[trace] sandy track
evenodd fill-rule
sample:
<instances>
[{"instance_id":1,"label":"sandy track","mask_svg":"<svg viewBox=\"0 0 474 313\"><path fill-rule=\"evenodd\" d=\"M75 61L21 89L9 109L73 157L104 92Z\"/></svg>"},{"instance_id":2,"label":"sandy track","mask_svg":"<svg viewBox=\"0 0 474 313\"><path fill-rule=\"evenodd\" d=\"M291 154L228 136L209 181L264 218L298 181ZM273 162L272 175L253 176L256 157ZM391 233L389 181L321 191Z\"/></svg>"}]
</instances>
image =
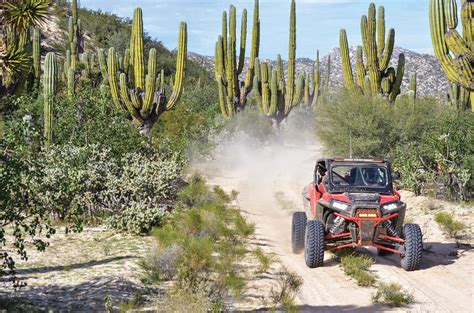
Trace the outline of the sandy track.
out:
<instances>
[{"instance_id":1,"label":"sandy track","mask_svg":"<svg viewBox=\"0 0 474 313\"><path fill-rule=\"evenodd\" d=\"M238 199L243 212L257 227L257 238L269 245L271 250L278 255L284 265L296 272L304 278L304 286L298 299L304 312L406 312L473 312L474 266L474 252L467 250L459 249L455 244L444 242L440 231L430 231L432 227L437 227L429 217L421 218L425 231L425 246L430 246L430 252L425 253L422 269L415 272L406 272L400 268L398 256L378 257L373 249L360 250L376 258L376 263L371 269L384 281L400 283L414 295L415 303L408 308L400 309L391 309L386 306L372 303L371 296L375 289L359 287L343 273L337 262L327 253L324 268L307 269L302 255L296 255L291 252L290 231L292 210L301 208L301 191L303 186L310 181L315 160L321 153L321 148L317 146L308 147L279 145L269 148L247 147L238 145L224 148L218 158L200 168L209 176L211 182L222 186L227 189L234 189L240 192ZM281 201L276 201L275 192L282 192L289 201L285 201L288 210L281 209ZM414 210L413 217L414 222L418 222L418 216L423 213ZM407 199L409 207L411 199Z\"/></svg>"}]
</instances>

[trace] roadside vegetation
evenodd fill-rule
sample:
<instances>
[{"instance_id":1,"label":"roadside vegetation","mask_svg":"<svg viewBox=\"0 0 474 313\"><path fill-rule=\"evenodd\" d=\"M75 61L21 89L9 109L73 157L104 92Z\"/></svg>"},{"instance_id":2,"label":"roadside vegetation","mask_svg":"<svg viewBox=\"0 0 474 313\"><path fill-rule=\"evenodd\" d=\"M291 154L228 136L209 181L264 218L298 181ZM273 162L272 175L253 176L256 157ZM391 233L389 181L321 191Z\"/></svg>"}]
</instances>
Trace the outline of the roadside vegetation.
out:
<instances>
[{"instance_id":1,"label":"roadside vegetation","mask_svg":"<svg viewBox=\"0 0 474 313\"><path fill-rule=\"evenodd\" d=\"M467 225L459 220L456 220L452 214L447 212L438 212L433 216L436 222L446 234L449 238L454 239L459 239L459 237L464 230L467 229Z\"/></svg>"}]
</instances>

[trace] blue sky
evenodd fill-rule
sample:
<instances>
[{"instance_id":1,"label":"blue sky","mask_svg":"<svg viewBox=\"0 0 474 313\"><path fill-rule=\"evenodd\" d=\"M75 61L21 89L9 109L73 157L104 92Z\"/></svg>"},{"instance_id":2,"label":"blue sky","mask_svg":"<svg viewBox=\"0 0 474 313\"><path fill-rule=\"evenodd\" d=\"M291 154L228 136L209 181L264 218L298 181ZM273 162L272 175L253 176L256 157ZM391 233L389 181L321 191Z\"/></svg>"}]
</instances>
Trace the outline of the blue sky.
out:
<instances>
[{"instance_id":1,"label":"blue sky","mask_svg":"<svg viewBox=\"0 0 474 313\"><path fill-rule=\"evenodd\" d=\"M89 0L80 0L81 6L92 9L99 9L122 16L131 17L136 6L143 8L145 29L154 37L163 42L166 47L175 49L179 22L185 20L188 24L188 50L206 55L213 55L215 41L220 32L222 11L227 10L230 4L234 4L237 9L239 24L242 8L248 8L248 29L250 33L252 21L253 0ZM347 29L350 45L360 44L360 16L366 14L370 0L296 0L297 9L297 57L314 57L317 49L324 55L338 45L340 27ZM429 29L428 0L382 0L374 3L385 6L387 32L392 27L396 29L396 45L420 52L431 53L432 49ZM260 57L273 58L279 53L287 55L290 0L260 0L261 40Z\"/></svg>"}]
</instances>

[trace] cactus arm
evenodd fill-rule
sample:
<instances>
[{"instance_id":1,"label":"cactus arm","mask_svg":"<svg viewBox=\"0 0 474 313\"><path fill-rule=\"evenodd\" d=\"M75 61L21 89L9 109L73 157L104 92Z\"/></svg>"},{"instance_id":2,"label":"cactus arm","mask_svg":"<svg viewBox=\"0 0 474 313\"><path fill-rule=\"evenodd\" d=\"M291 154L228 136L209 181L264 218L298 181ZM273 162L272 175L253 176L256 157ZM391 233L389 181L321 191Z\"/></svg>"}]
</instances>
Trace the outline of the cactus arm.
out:
<instances>
[{"instance_id":1,"label":"cactus arm","mask_svg":"<svg viewBox=\"0 0 474 313\"><path fill-rule=\"evenodd\" d=\"M296 7L295 2L296 1L292 0L291 4L290 15L289 45L288 56L288 67L286 91L285 104L285 111L289 111L293 105L293 103L297 100L295 96L295 68L296 46Z\"/></svg>"},{"instance_id":2,"label":"cactus arm","mask_svg":"<svg viewBox=\"0 0 474 313\"><path fill-rule=\"evenodd\" d=\"M346 88L351 92L355 92L355 87L353 74L351 64L349 52L348 42L346 32L343 28L340 31L340 48L342 67Z\"/></svg>"},{"instance_id":3,"label":"cactus arm","mask_svg":"<svg viewBox=\"0 0 474 313\"><path fill-rule=\"evenodd\" d=\"M360 88L363 91L364 87L366 72L363 57L363 49L361 46L357 46L356 63L356 80L357 84Z\"/></svg>"},{"instance_id":4,"label":"cactus arm","mask_svg":"<svg viewBox=\"0 0 474 313\"><path fill-rule=\"evenodd\" d=\"M241 29L240 49L239 58L238 68L237 71L237 75L239 75L242 73L245 63L246 40L247 36L247 11L248 10L244 9L242 14Z\"/></svg>"},{"instance_id":5,"label":"cactus arm","mask_svg":"<svg viewBox=\"0 0 474 313\"><path fill-rule=\"evenodd\" d=\"M474 3L466 1L462 4L461 13L462 27L463 35L471 50L474 51Z\"/></svg>"},{"instance_id":6,"label":"cactus arm","mask_svg":"<svg viewBox=\"0 0 474 313\"><path fill-rule=\"evenodd\" d=\"M98 53L98 57L100 73L101 73L103 81L102 80L103 85L106 85L108 82L108 70L106 60L105 53L103 49L99 49Z\"/></svg>"},{"instance_id":7,"label":"cactus arm","mask_svg":"<svg viewBox=\"0 0 474 313\"><path fill-rule=\"evenodd\" d=\"M259 0L255 0L254 5L252 33L252 40L250 54L250 62L249 67L246 74L245 81L245 85L247 92L251 91L253 84L254 75L255 69L255 60L259 55L259 45L260 31L259 8Z\"/></svg>"},{"instance_id":8,"label":"cactus arm","mask_svg":"<svg viewBox=\"0 0 474 313\"><path fill-rule=\"evenodd\" d=\"M470 59L474 61L474 57L473 53L464 39L459 33L456 29L451 29L446 33L445 37L445 41L449 49L450 50L456 55L460 56L461 55L466 56Z\"/></svg>"},{"instance_id":9,"label":"cactus arm","mask_svg":"<svg viewBox=\"0 0 474 313\"><path fill-rule=\"evenodd\" d=\"M329 95L329 87L331 68L331 58L329 55L326 65L326 75L324 85L323 96L326 97Z\"/></svg>"},{"instance_id":10,"label":"cactus arm","mask_svg":"<svg viewBox=\"0 0 474 313\"><path fill-rule=\"evenodd\" d=\"M41 71L41 38L39 30L36 28L34 28L32 41L33 41L32 46L33 62L33 66L35 83L38 87L39 86Z\"/></svg>"},{"instance_id":11,"label":"cactus arm","mask_svg":"<svg viewBox=\"0 0 474 313\"><path fill-rule=\"evenodd\" d=\"M227 56L227 49L228 45L227 41L228 37L227 30L227 12L225 11L223 11L222 18L222 36L224 52L224 56ZM224 61L227 62L227 60ZM225 65L227 65L226 63Z\"/></svg>"},{"instance_id":12,"label":"cactus arm","mask_svg":"<svg viewBox=\"0 0 474 313\"><path fill-rule=\"evenodd\" d=\"M449 53L448 47L445 41L445 35L447 31L447 27L446 18L444 12L444 0L430 0L429 10L430 14L430 22L431 34L434 51L443 70L447 76L450 81L458 81L458 77L457 73L454 68L454 64L452 59Z\"/></svg>"},{"instance_id":13,"label":"cactus arm","mask_svg":"<svg viewBox=\"0 0 474 313\"><path fill-rule=\"evenodd\" d=\"M302 73L298 75L296 82L294 97L292 104L292 106L290 107L286 113L286 115L288 115L293 107L294 107L300 104L303 98L304 78L304 74Z\"/></svg>"},{"instance_id":14,"label":"cactus arm","mask_svg":"<svg viewBox=\"0 0 474 313\"><path fill-rule=\"evenodd\" d=\"M385 49L382 56L378 59L380 59L380 65L379 63L380 69L381 71L385 71L387 68L390 62L394 47L395 37L395 31L394 29L390 29L388 33L387 41L385 45Z\"/></svg>"},{"instance_id":15,"label":"cactus arm","mask_svg":"<svg viewBox=\"0 0 474 313\"><path fill-rule=\"evenodd\" d=\"M303 101L304 105L310 105L311 100L310 93L310 88L309 86L311 82L309 72L307 75L305 72L304 77L304 86L303 91L304 89L303 97Z\"/></svg>"},{"instance_id":16,"label":"cactus arm","mask_svg":"<svg viewBox=\"0 0 474 313\"><path fill-rule=\"evenodd\" d=\"M473 66L469 59L465 56L458 56L454 61L454 63L458 72L458 76L460 84L464 87L470 90L474 90L474 79L473 75L474 71L474 67Z\"/></svg>"},{"instance_id":17,"label":"cactus arm","mask_svg":"<svg viewBox=\"0 0 474 313\"><path fill-rule=\"evenodd\" d=\"M393 85L390 95L390 99L391 101L395 101L396 97L400 94L401 90L401 85L403 80L405 64L405 57L403 53L400 53L399 56L397 68L396 79Z\"/></svg>"},{"instance_id":18,"label":"cactus arm","mask_svg":"<svg viewBox=\"0 0 474 313\"><path fill-rule=\"evenodd\" d=\"M146 86L145 97L142 110L150 114L151 112L154 98L156 89L157 62L157 53L155 48L151 48L149 52L148 64L148 68L146 80Z\"/></svg>"},{"instance_id":19,"label":"cactus arm","mask_svg":"<svg viewBox=\"0 0 474 313\"><path fill-rule=\"evenodd\" d=\"M270 89L270 97L271 97L269 110L268 110L267 114L270 115L274 115L277 113L278 109L278 84L277 79L278 74L276 69L272 70L271 80Z\"/></svg>"},{"instance_id":20,"label":"cactus arm","mask_svg":"<svg viewBox=\"0 0 474 313\"><path fill-rule=\"evenodd\" d=\"M230 117L227 111L227 107L226 94L225 95L226 89L224 85L223 86L222 77L220 76L218 76L217 80L218 86L219 98L219 102L222 115L226 118Z\"/></svg>"},{"instance_id":21,"label":"cactus arm","mask_svg":"<svg viewBox=\"0 0 474 313\"><path fill-rule=\"evenodd\" d=\"M380 59L382 59L384 54L385 46L385 10L383 6L379 6L378 10L377 27L377 37L378 57Z\"/></svg>"},{"instance_id":22,"label":"cactus arm","mask_svg":"<svg viewBox=\"0 0 474 313\"><path fill-rule=\"evenodd\" d=\"M68 96L71 97L75 95L75 72L73 68L72 67L68 69L67 84Z\"/></svg>"},{"instance_id":23,"label":"cactus arm","mask_svg":"<svg viewBox=\"0 0 474 313\"><path fill-rule=\"evenodd\" d=\"M166 109L168 110L174 107L179 100L182 94L183 90L185 74L186 65L187 57L187 25L185 22L181 22L180 25L178 43L178 48L176 64L175 81L174 79L173 89L172 93L166 105Z\"/></svg>"},{"instance_id":24,"label":"cactus arm","mask_svg":"<svg viewBox=\"0 0 474 313\"><path fill-rule=\"evenodd\" d=\"M416 73L412 73L410 74L409 83L409 90L414 93L411 96L416 99L417 93L417 75Z\"/></svg>"},{"instance_id":25,"label":"cactus arm","mask_svg":"<svg viewBox=\"0 0 474 313\"><path fill-rule=\"evenodd\" d=\"M117 81L118 75L116 55L115 53L115 49L113 47L109 49L107 62L109 83L112 99L116 107L119 111L122 111L122 106L120 102L119 85Z\"/></svg>"},{"instance_id":26,"label":"cactus arm","mask_svg":"<svg viewBox=\"0 0 474 313\"><path fill-rule=\"evenodd\" d=\"M55 54L50 52L46 55L45 64L43 84L44 110L44 128L45 146L48 150L52 143L53 112L54 96L57 90L58 76L58 63Z\"/></svg>"},{"instance_id":27,"label":"cactus arm","mask_svg":"<svg viewBox=\"0 0 474 313\"><path fill-rule=\"evenodd\" d=\"M270 96L271 98L270 89L270 85L268 71L268 64L266 63L262 63L261 66L261 84L262 108L263 112L267 114L269 113L270 103Z\"/></svg>"},{"instance_id":28,"label":"cactus arm","mask_svg":"<svg viewBox=\"0 0 474 313\"><path fill-rule=\"evenodd\" d=\"M143 30L143 19L141 7L134 10L134 14L132 28L133 45L131 49L131 53L132 57L131 61L133 65L134 77L134 81L135 87L141 90L145 90L145 72L144 53Z\"/></svg>"}]
</instances>

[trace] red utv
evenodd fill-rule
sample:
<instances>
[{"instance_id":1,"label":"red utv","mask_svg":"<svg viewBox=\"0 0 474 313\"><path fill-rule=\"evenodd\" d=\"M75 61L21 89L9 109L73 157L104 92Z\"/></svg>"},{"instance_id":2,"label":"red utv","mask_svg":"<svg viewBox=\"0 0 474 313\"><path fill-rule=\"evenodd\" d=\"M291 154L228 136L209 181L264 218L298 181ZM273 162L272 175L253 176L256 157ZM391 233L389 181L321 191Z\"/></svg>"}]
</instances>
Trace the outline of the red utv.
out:
<instances>
[{"instance_id":1,"label":"red utv","mask_svg":"<svg viewBox=\"0 0 474 313\"><path fill-rule=\"evenodd\" d=\"M369 246L376 247L379 255L396 254L400 255L401 265L405 270L410 271L419 269L422 258L422 233L420 227L416 224L404 224L406 204L401 201L400 196L392 184L392 179L400 179L399 173L392 173L390 164L386 161L345 159L322 159L317 162L314 172L314 180L303 192L303 199L305 206L305 212L294 212L292 223L292 248L294 253L299 253L304 250L305 260L308 267L314 268L323 266L324 252L351 247Z\"/></svg>"}]
</instances>

